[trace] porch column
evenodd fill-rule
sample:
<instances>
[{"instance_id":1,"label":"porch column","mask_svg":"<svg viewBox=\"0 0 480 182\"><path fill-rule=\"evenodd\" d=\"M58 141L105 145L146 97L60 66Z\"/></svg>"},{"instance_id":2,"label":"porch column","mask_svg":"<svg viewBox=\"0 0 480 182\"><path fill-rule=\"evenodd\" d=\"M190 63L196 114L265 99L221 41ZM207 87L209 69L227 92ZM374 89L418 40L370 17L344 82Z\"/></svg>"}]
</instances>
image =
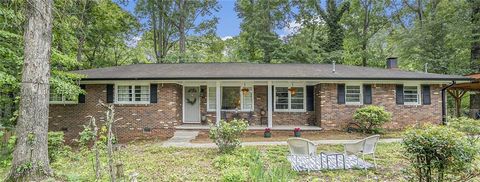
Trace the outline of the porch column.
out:
<instances>
[{"instance_id":1,"label":"porch column","mask_svg":"<svg viewBox=\"0 0 480 182\"><path fill-rule=\"evenodd\" d=\"M218 126L220 124L221 116L221 92L220 83L218 80L216 83L216 125Z\"/></svg>"},{"instance_id":2,"label":"porch column","mask_svg":"<svg viewBox=\"0 0 480 182\"><path fill-rule=\"evenodd\" d=\"M268 128L272 128L272 121L273 115L272 117L273 107L272 97L273 99L272 82L270 81L268 81L268 96L267 100L268 104L267 103L268 107Z\"/></svg>"}]
</instances>

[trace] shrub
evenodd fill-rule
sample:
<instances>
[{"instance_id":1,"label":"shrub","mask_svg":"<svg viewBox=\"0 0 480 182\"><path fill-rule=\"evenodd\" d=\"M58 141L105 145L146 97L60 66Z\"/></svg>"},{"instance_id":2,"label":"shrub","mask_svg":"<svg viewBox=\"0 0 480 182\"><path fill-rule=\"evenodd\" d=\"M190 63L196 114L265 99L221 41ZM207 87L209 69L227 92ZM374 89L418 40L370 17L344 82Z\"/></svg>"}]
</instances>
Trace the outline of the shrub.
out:
<instances>
[{"instance_id":1,"label":"shrub","mask_svg":"<svg viewBox=\"0 0 480 182\"><path fill-rule=\"evenodd\" d=\"M54 162L65 150L64 139L64 133L62 132L48 132L48 154L50 161L50 162Z\"/></svg>"},{"instance_id":2,"label":"shrub","mask_svg":"<svg viewBox=\"0 0 480 182\"><path fill-rule=\"evenodd\" d=\"M466 169L470 168L472 163L475 158L478 149L470 143L463 133L449 127L441 126L432 126L430 125L425 128L413 129L408 130L405 134L403 145L406 150L406 155L411 163L409 174L416 174L412 178L413 181L437 181L452 180L461 176L469 176L467 175L462 175L462 172L467 171Z\"/></svg>"},{"instance_id":3,"label":"shrub","mask_svg":"<svg viewBox=\"0 0 480 182\"><path fill-rule=\"evenodd\" d=\"M217 126L213 126L210 130L209 136L215 143L218 146L221 153L228 153L232 151L240 145L240 141L239 139L242 133L247 129L248 123L248 122L242 119L236 120L238 119L235 119L229 122L221 121L219 125Z\"/></svg>"},{"instance_id":4,"label":"shrub","mask_svg":"<svg viewBox=\"0 0 480 182\"><path fill-rule=\"evenodd\" d=\"M449 126L458 130L459 131L463 132L468 135L471 140L472 143L476 143L478 141L480 133L480 121L470 118L464 117L460 117L458 118L449 118L448 121L448 126Z\"/></svg>"},{"instance_id":5,"label":"shrub","mask_svg":"<svg viewBox=\"0 0 480 182\"><path fill-rule=\"evenodd\" d=\"M379 133L380 131L380 127L385 123L390 121L392 116L392 114L388 112L382 107L370 105L370 106L363 107L356 110L353 117L354 121L359 125L360 132L361 131L365 133Z\"/></svg>"}]
</instances>

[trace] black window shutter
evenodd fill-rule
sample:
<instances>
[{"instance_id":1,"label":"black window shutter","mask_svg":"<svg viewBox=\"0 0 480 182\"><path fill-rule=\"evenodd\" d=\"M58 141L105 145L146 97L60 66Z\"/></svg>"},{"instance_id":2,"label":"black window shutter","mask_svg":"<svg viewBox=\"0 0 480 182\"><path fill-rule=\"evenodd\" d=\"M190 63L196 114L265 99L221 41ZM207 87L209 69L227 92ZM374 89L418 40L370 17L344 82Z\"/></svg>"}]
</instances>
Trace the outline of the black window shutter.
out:
<instances>
[{"instance_id":1,"label":"black window shutter","mask_svg":"<svg viewBox=\"0 0 480 182\"><path fill-rule=\"evenodd\" d=\"M306 86L306 101L307 107L306 105L307 111L314 111L314 86Z\"/></svg>"},{"instance_id":2,"label":"black window shutter","mask_svg":"<svg viewBox=\"0 0 480 182\"><path fill-rule=\"evenodd\" d=\"M112 84L107 84L107 103L113 103L114 101L114 85Z\"/></svg>"},{"instance_id":3,"label":"black window shutter","mask_svg":"<svg viewBox=\"0 0 480 182\"><path fill-rule=\"evenodd\" d=\"M401 105L405 104L404 103L403 87L403 85L396 85L396 104Z\"/></svg>"},{"instance_id":4,"label":"black window shutter","mask_svg":"<svg viewBox=\"0 0 480 182\"><path fill-rule=\"evenodd\" d=\"M345 104L345 84L338 84L337 87L337 100L338 104Z\"/></svg>"},{"instance_id":5,"label":"black window shutter","mask_svg":"<svg viewBox=\"0 0 480 182\"><path fill-rule=\"evenodd\" d=\"M431 104L431 100L430 85L422 85L422 101L423 105L429 105Z\"/></svg>"},{"instance_id":6,"label":"black window shutter","mask_svg":"<svg viewBox=\"0 0 480 182\"><path fill-rule=\"evenodd\" d=\"M150 87L150 103L157 103L157 89L158 85L156 84L151 84Z\"/></svg>"},{"instance_id":7,"label":"black window shutter","mask_svg":"<svg viewBox=\"0 0 480 182\"><path fill-rule=\"evenodd\" d=\"M372 104L372 88L370 84L366 84L364 85L363 86L363 103L366 104Z\"/></svg>"},{"instance_id":8,"label":"black window shutter","mask_svg":"<svg viewBox=\"0 0 480 182\"><path fill-rule=\"evenodd\" d=\"M272 103L272 111L274 111L275 105L275 99L274 101L275 97L275 93L276 95L275 91L275 87L273 85L272 88L272 99L271 97ZM268 92L267 95L268 97Z\"/></svg>"},{"instance_id":9,"label":"black window shutter","mask_svg":"<svg viewBox=\"0 0 480 182\"><path fill-rule=\"evenodd\" d=\"M78 98L78 102L81 103L85 103L86 98L85 94L79 94ZM82 84L81 83L80 87L83 91L84 90L86 89L86 85Z\"/></svg>"}]
</instances>

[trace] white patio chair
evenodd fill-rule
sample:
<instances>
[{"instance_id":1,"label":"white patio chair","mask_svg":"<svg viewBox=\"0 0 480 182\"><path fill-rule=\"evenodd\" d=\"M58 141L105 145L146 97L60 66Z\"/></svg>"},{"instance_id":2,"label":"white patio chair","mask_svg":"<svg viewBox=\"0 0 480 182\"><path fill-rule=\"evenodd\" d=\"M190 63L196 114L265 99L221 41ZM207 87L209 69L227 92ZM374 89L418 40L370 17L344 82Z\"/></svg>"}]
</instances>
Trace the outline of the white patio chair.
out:
<instances>
[{"instance_id":1,"label":"white patio chair","mask_svg":"<svg viewBox=\"0 0 480 182\"><path fill-rule=\"evenodd\" d=\"M290 155L305 155L312 156L316 155L316 150L317 148L315 144L309 140L301 138L290 138L287 140L288 146L289 144Z\"/></svg>"},{"instance_id":2,"label":"white patio chair","mask_svg":"<svg viewBox=\"0 0 480 182\"><path fill-rule=\"evenodd\" d=\"M344 151L345 155L351 154L359 156L357 155L361 154L362 156L362 160L365 161L365 155L371 155L373 156L374 164L375 168L377 168L376 161L375 153L376 145L380 137L380 135L374 135L363 139L356 142L350 143L344 145ZM358 165L358 156L357 158L357 167Z\"/></svg>"}]
</instances>

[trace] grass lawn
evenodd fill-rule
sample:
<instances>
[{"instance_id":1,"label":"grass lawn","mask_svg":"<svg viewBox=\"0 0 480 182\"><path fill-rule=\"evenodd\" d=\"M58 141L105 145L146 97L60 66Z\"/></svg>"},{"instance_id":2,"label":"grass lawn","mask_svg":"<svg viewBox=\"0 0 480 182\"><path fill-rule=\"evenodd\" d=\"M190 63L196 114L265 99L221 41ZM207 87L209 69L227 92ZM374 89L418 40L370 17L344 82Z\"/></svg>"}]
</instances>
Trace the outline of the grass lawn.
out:
<instances>
[{"instance_id":1,"label":"grass lawn","mask_svg":"<svg viewBox=\"0 0 480 182\"><path fill-rule=\"evenodd\" d=\"M219 154L216 149L198 148L161 148L158 143L146 142L127 145L119 151L117 157L124 165L125 174L138 173L138 181L226 181L234 179L252 180L254 176L276 174L277 178L268 178L272 181L284 180L297 181L361 181L378 179L382 181L398 181L403 179L401 169L406 163L402 156L401 143L382 143L377 146L379 168L375 170L337 170L305 173L307 172L298 173L290 170L290 165L286 158L288 151L287 146L272 146L244 147L231 154ZM93 159L92 154L84 152L69 152L60 158L51 165L58 179L66 181L94 181L94 173L92 169ZM342 146L336 145L320 145L317 151L343 151ZM7 172L8 168L0 168L0 176L4 176ZM107 173L103 172L103 181L108 181Z\"/></svg>"}]
</instances>

